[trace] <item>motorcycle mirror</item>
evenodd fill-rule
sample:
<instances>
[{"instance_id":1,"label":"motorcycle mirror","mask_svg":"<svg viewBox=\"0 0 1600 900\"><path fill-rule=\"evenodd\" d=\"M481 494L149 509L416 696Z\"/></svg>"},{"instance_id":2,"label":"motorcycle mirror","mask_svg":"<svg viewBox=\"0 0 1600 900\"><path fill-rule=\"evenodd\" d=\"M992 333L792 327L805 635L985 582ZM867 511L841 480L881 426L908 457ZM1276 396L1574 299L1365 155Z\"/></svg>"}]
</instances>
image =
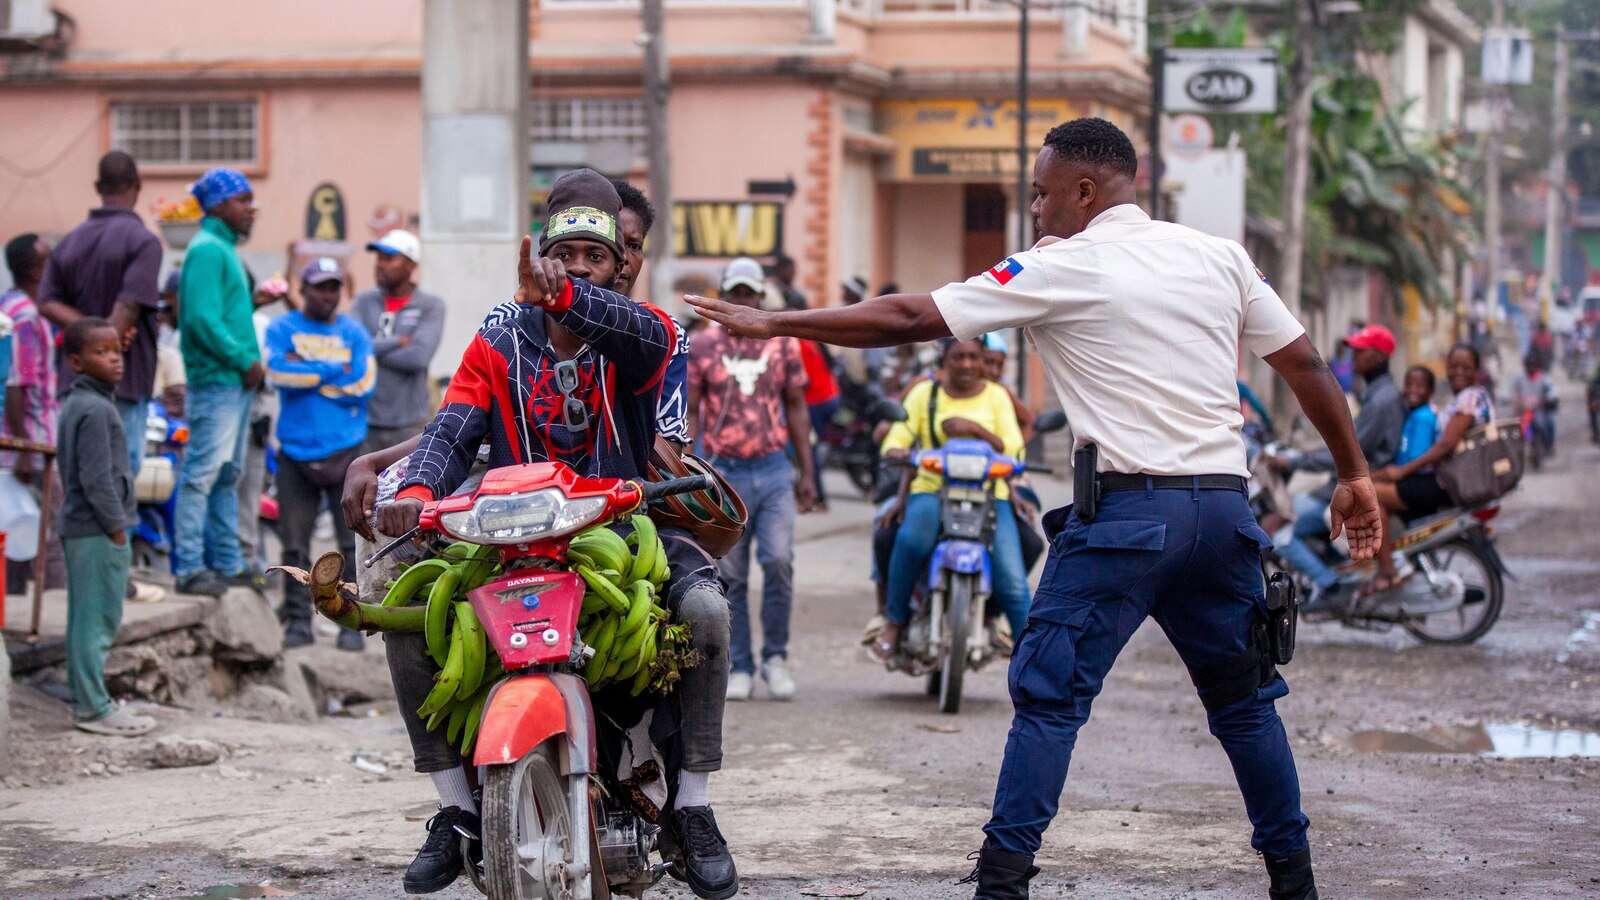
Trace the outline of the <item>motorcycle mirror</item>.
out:
<instances>
[{"instance_id":1,"label":"motorcycle mirror","mask_svg":"<svg viewBox=\"0 0 1600 900\"><path fill-rule=\"evenodd\" d=\"M908 414L900 403L883 398L879 403L879 416L882 420L894 422L902 422L907 420Z\"/></svg>"},{"instance_id":2,"label":"motorcycle mirror","mask_svg":"<svg viewBox=\"0 0 1600 900\"><path fill-rule=\"evenodd\" d=\"M1036 431L1042 434L1060 430L1066 427L1068 423L1067 415L1061 410L1050 410L1040 414L1035 420L1034 426Z\"/></svg>"}]
</instances>

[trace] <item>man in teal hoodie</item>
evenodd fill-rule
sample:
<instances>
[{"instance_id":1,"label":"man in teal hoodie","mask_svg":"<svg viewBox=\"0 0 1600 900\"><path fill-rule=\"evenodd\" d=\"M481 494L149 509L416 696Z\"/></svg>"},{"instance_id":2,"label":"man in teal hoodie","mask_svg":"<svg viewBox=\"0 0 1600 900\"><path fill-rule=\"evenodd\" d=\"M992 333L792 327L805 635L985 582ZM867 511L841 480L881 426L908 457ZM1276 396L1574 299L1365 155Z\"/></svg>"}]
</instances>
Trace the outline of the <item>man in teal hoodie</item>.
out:
<instances>
[{"instance_id":1,"label":"man in teal hoodie","mask_svg":"<svg viewBox=\"0 0 1600 900\"><path fill-rule=\"evenodd\" d=\"M249 235L256 213L251 185L241 172L219 167L206 172L191 188L205 214L200 231L188 245L181 273L179 319L182 352L188 381L187 409L191 436L183 460L175 514L177 591L220 596L229 585L249 585L237 534L239 512L235 488L245 459L251 394L265 377L252 319L253 307L249 282L235 245Z\"/></svg>"}]
</instances>

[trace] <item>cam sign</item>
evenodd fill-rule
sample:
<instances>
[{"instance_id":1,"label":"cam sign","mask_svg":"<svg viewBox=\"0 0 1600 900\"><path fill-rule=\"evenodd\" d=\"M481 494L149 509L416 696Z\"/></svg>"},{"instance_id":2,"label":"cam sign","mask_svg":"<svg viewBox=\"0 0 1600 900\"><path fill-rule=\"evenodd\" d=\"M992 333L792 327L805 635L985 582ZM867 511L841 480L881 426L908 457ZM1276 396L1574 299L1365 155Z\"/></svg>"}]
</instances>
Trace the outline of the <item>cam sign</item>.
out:
<instances>
[{"instance_id":1,"label":"cam sign","mask_svg":"<svg viewBox=\"0 0 1600 900\"><path fill-rule=\"evenodd\" d=\"M1268 49L1169 49L1164 51L1162 104L1165 112L1228 113L1276 113L1277 59L1275 51Z\"/></svg>"}]
</instances>

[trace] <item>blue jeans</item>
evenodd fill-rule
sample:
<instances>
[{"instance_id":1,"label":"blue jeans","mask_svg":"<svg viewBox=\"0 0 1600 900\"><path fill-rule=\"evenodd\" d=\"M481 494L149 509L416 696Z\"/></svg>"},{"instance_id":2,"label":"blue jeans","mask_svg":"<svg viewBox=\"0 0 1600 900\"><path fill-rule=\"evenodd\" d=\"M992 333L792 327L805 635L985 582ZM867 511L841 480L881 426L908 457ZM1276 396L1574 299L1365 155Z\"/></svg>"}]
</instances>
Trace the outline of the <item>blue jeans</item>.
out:
<instances>
[{"instance_id":1,"label":"blue jeans","mask_svg":"<svg viewBox=\"0 0 1600 900\"><path fill-rule=\"evenodd\" d=\"M1015 712L1001 767L988 838L1002 850L1031 855L1039 849L1042 834L1057 812L1077 735L1117 655L1146 617L1154 618L1182 659L1206 708L1209 727L1230 760L1253 831L1251 845L1258 851L1282 857L1305 849L1308 821L1301 811L1298 778L1286 733L1273 704L1289 690L1275 669L1261 667L1249 652L1252 630L1266 612L1260 559L1272 543L1253 517L1242 491L1177 490L1116 491L1103 497L1095 522L1086 524L1060 510L1050 516L1051 547L1027 626L1017 645L1008 675Z\"/></svg>"},{"instance_id":2,"label":"blue jeans","mask_svg":"<svg viewBox=\"0 0 1600 900\"><path fill-rule=\"evenodd\" d=\"M1280 557L1322 589L1326 590L1333 587L1339 580L1337 572L1323 561L1319 555L1305 542L1307 537L1326 536L1330 530L1323 514L1327 507L1327 503L1310 494L1296 494L1293 500L1295 518L1293 525L1292 540L1279 550Z\"/></svg>"},{"instance_id":3,"label":"blue jeans","mask_svg":"<svg viewBox=\"0 0 1600 900\"><path fill-rule=\"evenodd\" d=\"M748 603L749 568L752 543L763 574L761 621L763 634L762 661L787 656L793 595L793 546L797 505L794 493L795 471L782 451L747 460L715 456L711 461L745 503L749 514L742 538L719 563L720 575L726 584L730 613L730 671L753 674L755 670Z\"/></svg>"},{"instance_id":4,"label":"blue jeans","mask_svg":"<svg viewBox=\"0 0 1600 900\"><path fill-rule=\"evenodd\" d=\"M115 405L121 417L124 432L128 445L130 461L130 471L136 479L141 467L145 451L149 397L133 401L115 399Z\"/></svg>"},{"instance_id":5,"label":"blue jeans","mask_svg":"<svg viewBox=\"0 0 1600 900\"><path fill-rule=\"evenodd\" d=\"M896 536L888 572L886 617L890 622L903 625L910 620L912 593L917 584L924 581L942 526L942 511L939 495L934 493L913 493L907 499L905 515ZM1009 500L996 501L996 522L991 554L993 594L1006 614L1014 636L1021 635L1026 624L1030 602L1029 591L1015 516Z\"/></svg>"},{"instance_id":6,"label":"blue jeans","mask_svg":"<svg viewBox=\"0 0 1600 900\"><path fill-rule=\"evenodd\" d=\"M251 406L249 392L239 385L189 385L187 401L190 438L183 457L176 507L176 575L180 580L208 569L225 577L237 574L244 569L238 534L237 484L244 464Z\"/></svg>"}]
</instances>

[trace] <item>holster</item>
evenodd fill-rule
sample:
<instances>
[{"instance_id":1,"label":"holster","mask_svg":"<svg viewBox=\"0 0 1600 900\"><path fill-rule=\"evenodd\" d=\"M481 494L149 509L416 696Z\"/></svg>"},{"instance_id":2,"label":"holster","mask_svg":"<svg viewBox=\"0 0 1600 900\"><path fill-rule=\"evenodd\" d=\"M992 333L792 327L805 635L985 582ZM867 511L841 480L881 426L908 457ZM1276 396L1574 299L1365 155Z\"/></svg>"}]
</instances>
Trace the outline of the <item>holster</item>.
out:
<instances>
[{"instance_id":1,"label":"holster","mask_svg":"<svg viewBox=\"0 0 1600 900\"><path fill-rule=\"evenodd\" d=\"M1266 634L1266 650L1275 665L1287 665L1293 658L1296 643L1298 598L1295 584L1286 573L1280 571L1272 574L1266 581L1266 605L1267 611Z\"/></svg>"},{"instance_id":2,"label":"holster","mask_svg":"<svg viewBox=\"0 0 1600 900\"><path fill-rule=\"evenodd\" d=\"M1100 487L1097 468L1098 464L1098 450L1097 445L1090 443L1074 451L1074 509L1079 520L1084 523L1092 522L1097 514L1098 502L1100 498Z\"/></svg>"}]
</instances>

